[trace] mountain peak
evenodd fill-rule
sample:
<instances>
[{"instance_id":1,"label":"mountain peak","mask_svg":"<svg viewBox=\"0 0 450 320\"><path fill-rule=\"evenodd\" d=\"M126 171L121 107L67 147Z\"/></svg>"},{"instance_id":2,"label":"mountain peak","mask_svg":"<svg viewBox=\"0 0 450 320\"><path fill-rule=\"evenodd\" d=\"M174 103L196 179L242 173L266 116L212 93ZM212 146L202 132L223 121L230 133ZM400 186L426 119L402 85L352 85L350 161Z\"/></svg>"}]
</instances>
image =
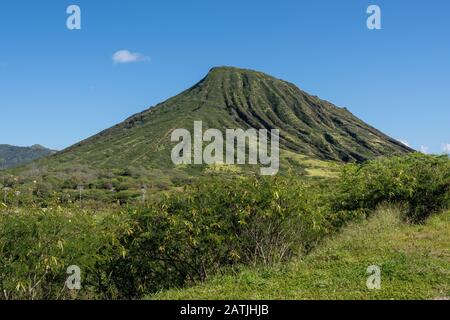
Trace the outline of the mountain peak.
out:
<instances>
[{"instance_id":1,"label":"mountain peak","mask_svg":"<svg viewBox=\"0 0 450 320\"><path fill-rule=\"evenodd\" d=\"M39 144L35 144L30 147L31 149L40 150L46 149L45 147Z\"/></svg>"},{"instance_id":2,"label":"mountain peak","mask_svg":"<svg viewBox=\"0 0 450 320\"><path fill-rule=\"evenodd\" d=\"M272 77L259 71L231 66L218 66L211 68L207 75L207 78L216 76L221 75L231 74L250 75L259 76Z\"/></svg>"},{"instance_id":3,"label":"mountain peak","mask_svg":"<svg viewBox=\"0 0 450 320\"><path fill-rule=\"evenodd\" d=\"M254 70L242 68L232 66L228 66L222 65L224 66L216 66L211 68L209 72L209 73L222 72L239 72L243 73L248 72L255 72L255 73L259 72Z\"/></svg>"}]
</instances>

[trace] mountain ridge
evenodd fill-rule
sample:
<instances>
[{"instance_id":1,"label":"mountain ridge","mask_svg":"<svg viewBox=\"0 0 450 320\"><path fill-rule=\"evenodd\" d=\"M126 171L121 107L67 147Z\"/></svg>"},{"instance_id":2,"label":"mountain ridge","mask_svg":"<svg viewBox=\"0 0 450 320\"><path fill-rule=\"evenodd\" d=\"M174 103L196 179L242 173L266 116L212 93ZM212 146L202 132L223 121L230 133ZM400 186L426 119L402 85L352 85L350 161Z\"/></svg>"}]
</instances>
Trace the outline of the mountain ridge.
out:
<instances>
[{"instance_id":1,"label":"mountain ridge","mask_svg":"<svg viewBox=\"0 0 450 320\"><path fill-rule=\"evenodd\" d=\"M55 153L57 151L46 148L41 145L37 144L27 147L15 146L7 144L0 144L0 169L5 169L26 164L40 158L48 156Z\"/></svg>"}]
</instances>

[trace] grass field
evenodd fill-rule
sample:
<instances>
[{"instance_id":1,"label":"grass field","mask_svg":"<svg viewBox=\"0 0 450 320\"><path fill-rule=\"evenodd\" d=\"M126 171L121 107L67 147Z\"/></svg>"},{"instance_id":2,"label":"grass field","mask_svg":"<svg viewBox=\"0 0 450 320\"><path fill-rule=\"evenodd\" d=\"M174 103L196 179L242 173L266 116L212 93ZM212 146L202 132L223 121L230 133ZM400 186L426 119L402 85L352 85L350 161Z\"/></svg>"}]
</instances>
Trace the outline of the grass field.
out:
<instances>
[{"instance_id":1,"label":"grass field","mask_svg":"<svg viewBox=\"0 0 450 320\"><path fill-rule=\"evenodd\" d=\"M449 299L450 293L450 211L430 217L424 224L414 225L405 223L400 217L399 209L392 207L380 209L368 220L351 224L335 237L327 240L310 254L283 266L259 268L244 268L238 272L214 277L202 284L186 289L174 289L149 296L148 299L320 299ZM378 265L381 269L381 290L369 290L366 285L367 277L366 270L369 265Z\"/></svg>"}]
</instances>

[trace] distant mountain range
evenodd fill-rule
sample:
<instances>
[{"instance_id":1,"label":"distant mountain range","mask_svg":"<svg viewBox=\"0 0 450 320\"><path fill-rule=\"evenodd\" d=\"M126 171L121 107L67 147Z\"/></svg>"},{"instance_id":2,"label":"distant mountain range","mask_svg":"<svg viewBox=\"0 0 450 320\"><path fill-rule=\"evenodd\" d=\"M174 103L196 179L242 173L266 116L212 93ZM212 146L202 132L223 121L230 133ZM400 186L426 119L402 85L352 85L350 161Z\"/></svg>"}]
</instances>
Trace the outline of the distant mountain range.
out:
<instances>
[{"instance_id":1,"label":"distant mountain range","mask_svg":"<svg viewBox=\"0 0 450 320\"><path fill-rule=\"evenodd\" d=\"M56 151L48 149L40 145L34 145L30 147L21 147L4 144L0 144L0 169L9 168L21 165L26 164L32 161L52 154L56 152Z\"/></svg>"}]
</instances>

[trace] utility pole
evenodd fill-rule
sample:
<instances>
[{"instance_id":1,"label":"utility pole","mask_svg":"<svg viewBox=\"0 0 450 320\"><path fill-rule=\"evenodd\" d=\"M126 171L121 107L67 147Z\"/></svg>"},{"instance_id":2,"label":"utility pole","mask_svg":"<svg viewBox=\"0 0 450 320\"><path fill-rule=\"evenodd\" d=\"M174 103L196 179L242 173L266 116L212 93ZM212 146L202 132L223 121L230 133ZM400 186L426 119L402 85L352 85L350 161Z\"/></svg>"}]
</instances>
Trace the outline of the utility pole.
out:
<instances>
[{"instance_id":1,"label":"utility pole","mask_svg":"<svg viewBox=\"0 0 450 320\"><path fill-rule=\"evenodd\" d=\"M3 202L6 206L7 202L7 194L10 189L11 188L9 188L5 186L3 186L4 194L4 200Z\"/></svg>"},{"instance_id":2,"label":"utility pole","mask_svg":"<svg viewBox=\"0 0 450 320\"><path fill-rule=\"evenodd\" d=\"M2 172L2 186L4 193L3 202L6 206L7 191L5 183L5 176L3 172L5 168L6 160L2 158L0 158L0 169Z\"/></svg>"},{"instance_id":3,"label":"utility pole","mask_svg":"<svg viewBox=\"0 0 450 320\"><path fill-rule=\"evenodd\" d=\"M18 208L19 206L21 192L18 190L14 192L14 195L16 199L16 204Z\"/></svg>"},{"instance_id":4,"label":"utility pole","mask_svg":"<svg viewBox=\"0 0 450 320\"><path fill-rule=\"evenodd\" d=\"M82 192L84 189L85 188L81 185L78 186L79 194L80 207L82 207Z\"/></svg>"},{"instance_id":5,"label":"utility pole","mask_svg":"<svg viewBox=\"0 0 450 320\"><path fill-rule=\"evenodd\" d=\"M5 183L5 177L3 172L5 168L6 162L6 160L2 158L0 158L0 171L2 171L2 178L3 182L2 184L4 187Z\"/></svg>"},{"instance_id":6,"label":"utility pole","mask_svg":"<svg viewBox=\"0 0 450 320\"><path fill-rule=\"evenodd\" d=\"M145 204L146 196L147 189L146 185L143 185L141 189L142 197L142 204Z\"/></svg>"}]
</instances>

